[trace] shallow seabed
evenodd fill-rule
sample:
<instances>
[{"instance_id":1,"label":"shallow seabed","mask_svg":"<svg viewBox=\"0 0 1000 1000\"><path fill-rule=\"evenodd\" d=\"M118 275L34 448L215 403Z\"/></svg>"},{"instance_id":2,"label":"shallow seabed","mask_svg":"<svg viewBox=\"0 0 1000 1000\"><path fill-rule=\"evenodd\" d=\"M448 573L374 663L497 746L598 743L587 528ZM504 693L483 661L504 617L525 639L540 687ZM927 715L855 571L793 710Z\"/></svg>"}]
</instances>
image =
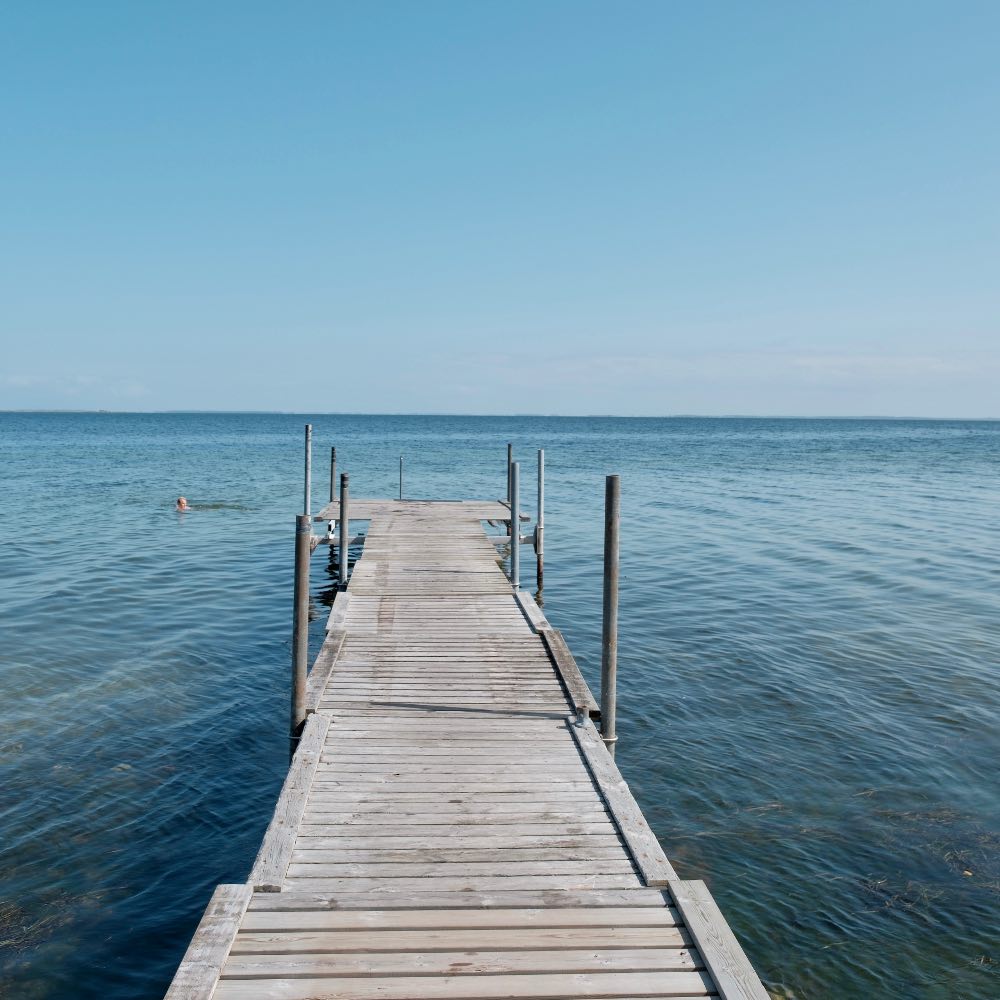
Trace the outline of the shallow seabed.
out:
<instances>
[{"instance_id":1,"label":"shallow seabed","mask_svg":"<svg viewBox=\"0 0 1000 1000\"><path fill-rule=\"evenodd\" d=\"M129 999L161 996L216 882L245 880L285 773L293 517L301 505L301 435L306 418L316 425L316 505L325 499L328 445L335 444L355 495L395 495L400 454L405 455L407 496L496 497L504 491L505 442L513 440L530 499L535 448L545 446L547 459L546 614L562 629L595 690L599 663L603 476L620 472L623 500L618 764L682 876L705 878L774 996L816 1000L882 997L982 1000L1000 995L995 951L1000 873L998 857L1000 666L1000 422L507 418L249 415L0 414L0 650L0 954L4 997ZM314 644L332 593L325 551L313 557ZM179 516L172 506L182 492L197 508Z\"/></svg>"}]
</instances>

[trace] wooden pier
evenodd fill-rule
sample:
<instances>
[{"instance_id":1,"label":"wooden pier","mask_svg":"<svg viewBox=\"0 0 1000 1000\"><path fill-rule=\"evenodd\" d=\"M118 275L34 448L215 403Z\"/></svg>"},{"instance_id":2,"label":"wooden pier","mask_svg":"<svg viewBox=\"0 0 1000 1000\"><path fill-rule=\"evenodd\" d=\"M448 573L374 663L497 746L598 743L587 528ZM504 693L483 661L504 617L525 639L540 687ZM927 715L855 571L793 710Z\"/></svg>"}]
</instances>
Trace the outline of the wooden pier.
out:
<instances>
[{"instance_id":1,"label":"wooden pier","mask_svg":"<svg viewBox=\"0 0 1000 1000\"><path fill-rule=\"evenodd\" d=\"M305 725L272 821L246 884L218 886L167 995L169 1000L274 998L363 1000L688 997L697 996L766 1000L768 996L703 883L679 879L638 807L594 724L598 707L561 636L529 596L511 586L483 522L512 522L511 508L501 502L349 501L349 520L369 521L361 557L330 611L326 638L307 679ZM315 520L337 521L340 503L330 503Z\"/></svg>"}]
</instances>

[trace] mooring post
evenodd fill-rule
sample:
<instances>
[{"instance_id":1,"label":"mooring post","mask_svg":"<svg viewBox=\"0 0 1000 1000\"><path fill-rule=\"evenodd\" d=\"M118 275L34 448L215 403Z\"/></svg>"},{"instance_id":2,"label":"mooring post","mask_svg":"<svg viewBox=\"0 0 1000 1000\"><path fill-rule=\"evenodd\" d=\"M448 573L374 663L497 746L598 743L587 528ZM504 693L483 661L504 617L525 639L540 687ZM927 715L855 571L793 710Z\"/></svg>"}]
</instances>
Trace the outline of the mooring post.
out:
<instances>
[{"instance_id":1,"label":"mooring post","mask_svg":"<svg viewBox=\"0 0 1000 1000\"><path fill-rule=\"evenodd\" d=\"M304 481L304 504L303 509L306 516L309 516L311 512L310 497L311 491L311 461L312 439L312 424L305 424L305 458Z\"/></svg>"},{"instance_id":2,"label":"mooring post","mask_svg":"<svg viewBox=\"0 0 1000 1000\"><path fill-rule=\"evenodd\" d=\"M601 736L609 752L613 757L617 740L616 725L617 620L618 616L620 497L620 479L618 475L610 475L606 481L604 559L601 691Z\"/></svg>"},{"instance_id":3,"label":"mooring post","mask_svg":"<svg viewBox=\"0 0 1000 1000\"><path fill-rule=\"evenodd\" d=\"M507 489L506 500L509 505L511 501L511 468L513 460L512 443L507 443Z\"/></svg>"},{"instance_id":4,"label":"mooring post","mask_svg":"<svg viewBox=\"0 0 1000 1000\"><path fill-rule=\"evenodd\" d=\"M336 447L332 445L330 457L330 473L329 502L332 503L336 498L336 466L337 462L336 451Z\"/></svg>"},{"instance_id":5,"label":"mooring post","mask_svg":"<svg viewBox=\"0 0 1000 1000\"><path fill-rule=\"evenodd\" d=\"M402 500L403 498L403 458L402 454L399 458L399 499Z\"/></svg>"},{"instance_id":6,"label":"mooring post","mask_svg":"<svg viewBox=\"0 0 1000 1000\"><path fill-rule=\"evenodd\" d=\"M293 754L306 717L305 705L308 665L309 589L310 573L311 537L310 517L306 514L296 515L293 612L291 704L290 730L291 750Z\"/></svg>"},{"instance_id":7,"label":"mooring post","mask_svg":"<svg viewBox=\"0 0 1000 1000\"><path fill-rule=\"evenodd\" d=\"M544 449L539 449L537 455L537 511L535 535L536 565L537 589L541 592L543 585L544 563Z\"/></svg>"},{"instance_id":8,"label":"mooring post","mask_svg":"<svg viewBox=\"0 0 1000 1000\"><path fill-rule=\"evenodd\" d=\"M510 518L510 579L514 591L519 589L520 538L519 497L519 463L513 461L510 467Z\"/></svg>"},{"instance_id":9,"label":"mooring post","mask_svg":"<svg viewBox=\"0 0 1000 1000\"><path fill-rule=\"evenodd\" d=\"M341 586L346 586L348 578L349 522L349 473L343 472L340 479L339 560L339 577Z\"/></svg>"}]
</instances>

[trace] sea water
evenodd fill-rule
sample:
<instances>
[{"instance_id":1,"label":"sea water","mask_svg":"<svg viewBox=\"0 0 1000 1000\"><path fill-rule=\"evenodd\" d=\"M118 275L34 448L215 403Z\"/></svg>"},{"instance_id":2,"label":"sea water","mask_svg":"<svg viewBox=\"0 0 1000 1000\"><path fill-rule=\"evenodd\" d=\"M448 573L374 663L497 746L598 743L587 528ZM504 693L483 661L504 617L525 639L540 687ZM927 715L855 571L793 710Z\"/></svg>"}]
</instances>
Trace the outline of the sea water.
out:
<instances>
[{"instance_id":1,"label":"sea water","mask_svg":"<svg viewBox=\"0 0 1000 1000\"><path fill-rule=\"evenodd\" d=\"M328 496L329 444L356 497L397 495L400 454L409 498L494 498L505 494L506 442L522 462L523 504L533 512L535 449L546 448L546 615L563 631L593 689L598 689L604 475L622 476L618 763L681 877L704 878L774 996L817 1000L881 997L985 1000L1000 995L997 963L1000 659L1000 423L843 420L520 418L223 414L9 413L0 415L0 956L5 999L161 997L216 883L245 881L286 771L294 515L302 508L302 424L314 423L314 511ZM334 590L326 549L313 557L314 649ZM522 560L522 582L533 588L531 552ZM183 493L195 509L178 515L173 504Z\"/></svg>"}]
</instances>

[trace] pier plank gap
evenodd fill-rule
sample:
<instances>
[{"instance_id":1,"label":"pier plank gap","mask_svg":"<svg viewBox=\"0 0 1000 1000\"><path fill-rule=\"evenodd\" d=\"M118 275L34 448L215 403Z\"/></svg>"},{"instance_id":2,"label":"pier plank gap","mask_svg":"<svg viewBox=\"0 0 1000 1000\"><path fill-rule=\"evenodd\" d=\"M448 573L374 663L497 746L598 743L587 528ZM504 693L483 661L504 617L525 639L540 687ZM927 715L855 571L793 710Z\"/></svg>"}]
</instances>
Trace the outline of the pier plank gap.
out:
<instances>
[{"instance_id":1,"label":"pier plank gap","mask_svg":"<svg viewBox=\"0 0 1000 1000\"><path fill-rule=\"evenodd\" d=\"M730 1000L767 1000L767 994L704 884L678 878L591 720L598 708L564 640L529 596L510 587L484 522L510 522L510 509L501 502L352 500L349 516L370 521L361 556L331 613L326 640L309 675L306 723L274 814L246 885L218 887L166 997L170 1000L274 998L416 1000L721 996ZM315 518L335 521L340 504L331 502Z\"/></svg>"}]
</instances>

